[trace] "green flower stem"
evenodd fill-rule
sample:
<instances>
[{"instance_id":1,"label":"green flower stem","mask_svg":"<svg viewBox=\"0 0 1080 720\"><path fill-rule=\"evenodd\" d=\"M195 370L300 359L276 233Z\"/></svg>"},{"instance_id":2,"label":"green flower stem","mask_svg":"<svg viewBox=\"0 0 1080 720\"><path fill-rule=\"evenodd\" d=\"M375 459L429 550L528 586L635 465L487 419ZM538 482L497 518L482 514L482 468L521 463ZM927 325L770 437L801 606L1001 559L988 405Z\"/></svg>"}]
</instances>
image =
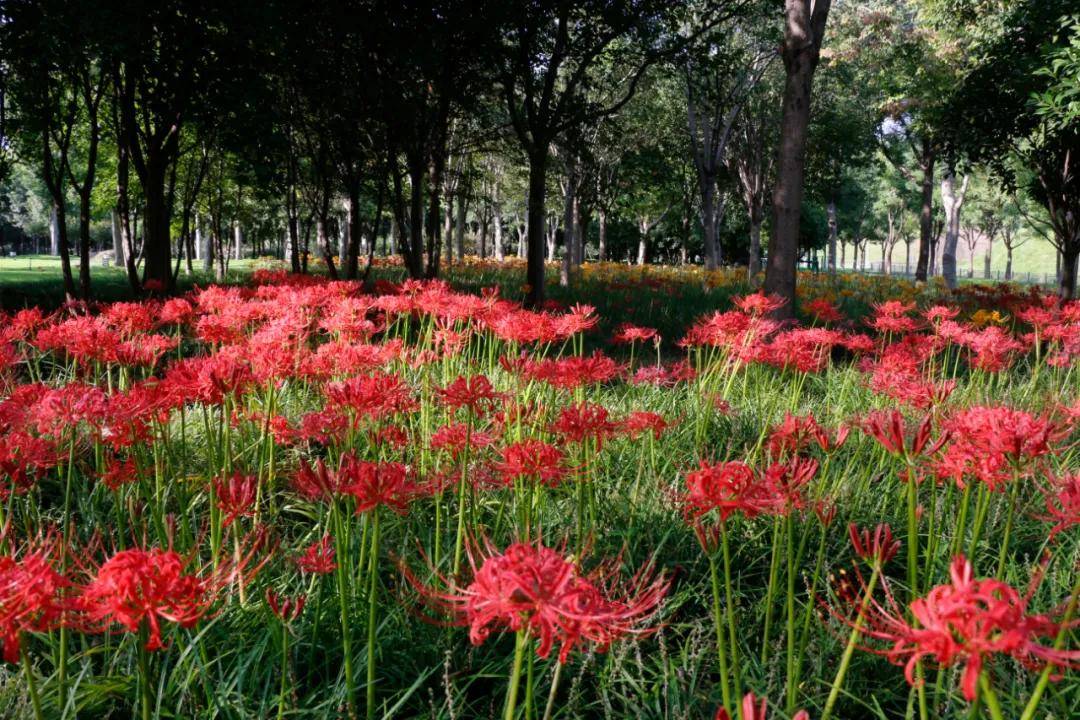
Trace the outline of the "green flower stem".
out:
<instances>
[{"instance_id":1,"label":"green flower stem","mask_svg":"<svg viewBox=\"0 0 1080 720\"><path fill-rule=\"evenodd\" d=\"M527 645L527 630L523 628L517 632L516 638L514 659L509 682L504 716L504 720L514 720L523 661L524 655Z\"/></svg>"},{"instance_id":2,"label":"green flower stem","mask_svg":"<svg viewBox=\"0 0 1080 720\"><path fill-rule=\"evenodd\" d=\"M282 720L284 717L287 689L288 684L287 680L288 672L288 629L284 622L281 624L282 636L282 652L281 675L278 703L278 708L277 719Z\"/></svg>"},{"instance_id":3,"label":"green flower stem","mask_svg":"<svg viewBox=\"0 0 1080 720\"><path fill-rule=\"evenodd\" d=\"M979 677L979 683L982 698L985 702L992 720L1005 720L997 696L990 683L987 675L984 670Z\"/></svg>"},{"instance_id":4,"label":"green flower stem","mask_svg":"<svg viewBox=\"0 0 1080 720\"><path fill-rule=\"evenodd\" d=\"M841 659L840 663L824 708L821 720L829 720L836 702L838 698L860 634L866 610L872 599L874 590L880 576L880 563L875 563L870 580L860 604L858 616L855 620Z\"/></svg>"},{"instance_id":5,"label":"green flower stem","mask_svg":"<svg viewBox=\"0 0 1080 720\"><path fill-rule=\"evenodd\" d=\"M1048 663L1041 672L1034 690L1019 720L1033 720L1038 706L1047 687L1054 668L1053 664ZM1080 583L1073 590L1053 646L1055 650L1061 650L1064 646L1068 632L1069 625L1075 615L1080 597Z\"/></svg>"},{"instance_id":6,"label":"green flower stem","mask_svg":"<svg viewBox=\"0 0 1080 720\"><path fill-rule=\"evenodd\" d=\"M378 556L380 533L379 513L377 507L371 511L371 523L372 529L371 550L369 558L369 575L370 579L368 601L368 625L366 709L368 720L372 720L375 716L376 690L376 665L375 660L377 625Z\"/></svg>"},{"instance_id":7,"label":"green flower stem","mask_svg":"<svg viewBox=\"0 0 1080 720\"><path fill-rule=\"evenodd\" d=\"M720 583L715 554L710 552L709 557L710 571L713 599L713 611L715 628L717 639L717 649L722 697L722 702L725 710L730 717L733 705L729 679L728 661L726 651L725 631L720 593Z\"/></svg>"},{"instance_id":8,"label":"green flower stem","mask_svg":"<svg viewBox=\"0 0 1080 720\"><path fill-rule=\"evenodd\" d=\"M21 659L34 714L35 720L43 720L44 718L42 711L41 700L33 670L25 644L21 645Z\"/></svg>"}]
</instances>

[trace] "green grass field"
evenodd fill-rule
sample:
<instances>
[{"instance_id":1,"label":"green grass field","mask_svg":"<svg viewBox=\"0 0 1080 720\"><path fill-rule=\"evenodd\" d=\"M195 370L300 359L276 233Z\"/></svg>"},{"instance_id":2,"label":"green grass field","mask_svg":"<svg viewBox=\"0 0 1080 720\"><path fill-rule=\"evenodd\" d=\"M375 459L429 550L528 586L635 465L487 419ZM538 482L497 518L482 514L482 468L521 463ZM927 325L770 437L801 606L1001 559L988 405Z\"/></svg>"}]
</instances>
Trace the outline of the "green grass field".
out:
<instances>
[{"instance_id":1,"label":"green grass field","mask_svg":"<svg viewBox=\"0 0 1080 720\"><path fill-rule=\"evenodd\" d=\"M24 255L24 256L0 258L0 307L10 310L30 306L54 307L61 303L64 295L60 258L48 255ZM106 301L124 300L131 298L131 290L123 267L95 265L91 269L91 283L95 299ZM213 273L205 273L199 268L190 276L182 268L178 280L181 289L214 282ZM235 281L250 273L254 260L231 260L229 267L230 280ZM79 263L73 258L72 272L78 282Z\"/></svg>"}]
</instances>

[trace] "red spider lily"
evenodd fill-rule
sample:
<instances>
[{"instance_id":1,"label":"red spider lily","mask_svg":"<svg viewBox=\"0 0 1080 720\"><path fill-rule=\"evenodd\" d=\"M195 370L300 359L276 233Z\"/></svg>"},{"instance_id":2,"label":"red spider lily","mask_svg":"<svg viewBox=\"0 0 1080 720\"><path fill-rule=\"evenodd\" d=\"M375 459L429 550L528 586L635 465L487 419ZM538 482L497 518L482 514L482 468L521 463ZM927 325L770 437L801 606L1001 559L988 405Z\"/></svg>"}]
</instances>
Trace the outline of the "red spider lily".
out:
<instances>
[{"instance_id":1,"label":"red spider lily","mask_svg":"<svg viewBox=\"0 0 1080 720\"><path fill-rule=\"evenodd\" d=\"M1048 515L1045 519L1056 522L1050 533L1051 539L1066 529L1080 525L1080 471L1055 480L1051 484L1045 493L1045 499Z\"/></svg>"},{"instance_id":2,"label":"red spider lily","mask_svg":"<svg viewBox=\"0 0 1080 720\"><path fill-rule=\"evenodd\" d=\"M332 499L342 491L342 484L338 474L326 467L324 461L320 458L312 466L305 460L301 458L299 470L291 479L291 485L298 493L309 500L318 501Z\"/></svg>"},{"instance_id":3,"label":"red spider lily","mask_svg":"<svg viewBox=\"0 0 1080 720\"><path fill-rule=\"evenodd\" d=\"M102 319L126 337L149 332L155 326L155 316L160 312L155 303L115 302L108 305L100 315Z\"/></svg>"},{"instance_id":4,"label":"red spider lily","mask_svg":"<svg viewBox=\"0 0 1080 720\"><path fill-rule=\"evenodd\" d=\"M851 429L847 425L838 429L834 437L830 437L829 433L819 425L811 412L802 416L785 413L784 420L772 430L766 443L766 449L770 457L779 459L797 454L810 447L812 443L817 444L823 452L830 453L840 448L846 441Z\"/></svg>"},{"instance_id":5,"label":"red spider lily","mask_svg":"<svg viewBox=\"0 0 1080 720\"><path fill-rule=\"evenodd\" d=\"M67 603L65 595L71 584L53 568L58 548L56 541L47 540L28 546L19 557L8 555L0 556L0 643L3 649L3 658L6 662L15 663L19 660L22 633L48 632L58 626Z\"/></svg>"},{"instance_id":6,"label":"red spider lily","mask_svg":"<svg viewBox=\"0 0 1080 720\"><path fill-rule=\"evenodd\" d=\"M766 468L762 480L765 489L774 495L777 511L789 512L794 509L802 510L806 505L805 489L818 471L817 459L797 457L784 462L774 463Z\"/></svg>"},{"instance_id":7,"label":"red spider lily","mask_svg":"<svg viewBox=\"0 0 1080 720\"><path fill-rule=\"evenodd\" d=\"M344 440L350 427L350 421L340 408L327 408L322 410L304 414L300 419L298 429L291 433L297 440L328 445Z\"/></svg>"},{"instance_id":8,"label":"red spider lily","mask_svg":"<svg viewBox=\"0 0 1080 720\"><path fill-rule=\"evenodd\" d=\"M446 450L455 460L467 447L471 453L494 444L494 439L489 433L469 428L467 424L458 422L442 426L433 433L431 439L431 447L435 450Z\"/></svg>"},{"instance_id":9,"label":"red spider lily","mask_svg":"<svg viewBox=\"0 0 1080 720\"><path fill-rule=\"evenodd\" d=\"M222 525L228 527L240 516L249 517L253 515L258 488L258 478L254 476L247 476L236 471L230 478L216 478L213 483L216 502L219 509L223 514Z\"/></svg>"},{"instance_id":10,"label":"red spider lily","mask_svg":"<svg viewBox=\"0 0 1080 720\"><path fill-rule=\"evenodd\" d=\"M681 500L687 519L693 523L700 534L700 522L702 517L714 511L723 520L738 512L749 518L778 510L778 499L775 493L751 467L743 462L733 461L710 465L702 460L699 469L689 473L686 479L687 491Z\"/></svg>"},{"instance_id":11,"label":"red spider lily","mask_svg":"<svg viewBox=\"0 0 1080 720\"><path fill-rule=\"evenodd\" d=\"M893 539L890 525L881 522L875 527L872 536L869 529L865 528L860 531L855 524L851 523L848 528L853 548L858 556L874 564L883 565L890 561L898 553L901 541Z\"/></svg>"},{"instance_id":12,"label":"red spider lily","mask_svg":"<svg viewBox=\"0 0 1080 720\"><path fill-rule=\"evenodd\" d=\"M803 328L784 331L776 334L768 344L762 345L758 354L761 361L785 369L792 369L804 373L818 373L828 368L832 347L839 344L844 337L838 332L821 328Z\"/></svg>"},{"instance_id":13,"label":"red spider lily","mask_svg":"<svg viewBox=\"0 0 1080 720\"><path fill-rule=\"evenodd\" d=\"M1055 638L1063 626L1044 615L1028 614L1028 606L1034 586L1025 597L1007 584L993 578L974 580L972 565L966 558L960 556L954 559L950 569L950 582L931 589L927 595L911 602L910 612L916 622L909 623L883 578L886 600L885 606L874 600L869 605L862 631L864 637L889 644L888 648L864 647L869 651L884 655L895 664L905 666L906 680L914 686L916 665L925 658L933 659L940 668L963 664L962 693L969 702L975 700L978 678L988 660L999 655L1010 656L1031 669L1039 669L1047 664L1061 668L1077 667L1080 663L1080 651L1058 650L1040 643L1039 638ZM833 611L834 616L854 627L855 619L845 612Z\"/></svg>"},{"instance_id":14,"label":"red spider lily","mask_svg":"<svg viewBox=\"0 0 1080 720\"><path fill-rule=\"evenodd\" d=\"M407 468L400 463L392 462L378 463L360 460L348 453L342 459L341 466L338 472L339 480L342 484L342 492L353 497L356 502L356 513L367 512L379 506L386 506L397 512L404 512L408 505L418 495L418 486L410 480Z\"/></svg>"},{"instance_id":15,"label":"red spider lily","mask_svg":"<svg viewBox=\"0 0 1080 720\"><path fill-rule=\"evenodd\" d=\"M128 458L122 461L117 458L110 458L106 463L105 471L102 475L102 481L110 490L115 491L119 489L123 486L135 483L138 479L138 471L134 458Z\"/></svg>"},{"instance_id":16,"label":"red spider lily","mask_svg":"<svg viewBox=\"0 0 1080 720\"><path fill-rule=\"evenodd\" d=\"M835 304L823 298L817 298L803 303L803 310L818 320L824 323L838 323L844 320L844 316Z\"/></svg>"},{"instance_id":17,"label":"red spider lily","mask_svg":"<svg viewBox=\"0 0 1080 720\"><path fill-rule=\"evenodd\" d=\"M74 359L87 363L100 362L111 362L114 358L114 350L121 340L120 334L108 327L103 319L83 316L68 319L46 327L39 331L33 341L33 345L41 350L59 351Z\"/></svg>"},{"instance_id":18,"label":"red spider lily","mask_svg":"<svg viewBox=\"0 0 1080 720\"><path fill-rule=\"evenodd\" d=\"M302 612L306 602L306 596L300 595L293 598L280 595L268 587L265 593L266 601L272 612L284 623L290 623L299 617Z\"/></svg>"},{"instance_id":19,"label":"red spider lily","mask_svg":"<svg viewBox=\"0 0 1080 720\"><path fill-rule=\"evenodd\" d=\"M332 402L344 406L360 417L381 418L390 414L408 412L416 407L416 401L411 391L399 375L377 372L326 385L327 399Z\"/></svg>"},{"instance_id":20,"label":"red spider lily","mask_svg":"<svg viewBox=\"0 0 1080 720\"><path fill-rule=\"evenodd\" d=\"M588 440L594 440L597 449L603 446L603 441L613 435L617 427L614 423L609 420L608 411L602 406L590 403L583 403L563 408L558 417L551 427L552 431L562 436L570 442L582 443Z\"/></svg>"},{"instance_id":21,"label":"red spider lily","mask_svg":"<svg viewBox=\"0 0 1080 720\"><path fill-rule=\"evenodd\" d=\"M334 572L337 567L332 539L329 535L325 535L319 540L307 547L302 555L296 558L296 563L302 572L318 575L324 575Z\"/></svg>"},{"instance_id":22,"label":"red spider lily","mask_svg":"<svg viewBox=\"0 0 1080 720\"><path fill-rule=\"evenodd\" d=\"M813 505L813 511L824 527L829 527L835 518L837 513L837 505L835 501L826 499L816 501Z\"/></svg>"},{"instance_id":23,"label":"red spider lily","mask_svg":"<svg viewBox=\"0 0 1080 720\"><path fill-rule=\"evenodd\" d=\"M588 576L559 552L538 543L534 545L519 542L511 545L501 554L489 545L486 555L479 557L471 547L467 555L473 572L473 581L464 587L447 578L442 578L445 590L423 587L408 573L409 579L425 596L454 617L455 621L469 626L471 643L479 646L494 632L516 632L524 629L531 637L539 638L537 657L546 658L557 644L559 662L564 664L575 647L588 643L602 651L620 637L646 634L654 630L645 625L655 614L670 584L664 577L651 577L646 566L628 584L628 590L614 591L614 567L602 567Z\"/></svg>"},{"instance_id":24,"label":"red spider lily","mask_svg":"<svg viewBox=\"0 0 1080 720\"><path fill-rule=\"evenodd\" d=\"M510 484L519 479L532 479L554 487L564 478L569 471L564 453L558 448L542 441L533 439L527 439L507 446L501 452L501 459L493 466L502 476L505 483Z\"/></svg>"},{"instance_id":25,"label":"red spider lily","mask_svg":"<svg viewBox=\"0 0 1080 720\"><path fill-rule=\"evenodd\" d=\"M7 499L12 492L19 494L31 488L37 479L63 462L65 455L58 447L56 442L47 438L40 438L25 432L13 431L5 434L0 440L0 477L9 481L0 487L0 498Z\"/></svg>"},{"instance_id":26,"label":"red spider lily","mask_svg":"<svg viewBox=\"0 0 1080 720\"><path fill-rule=\"evenodd\" d=\"M60 387L46 390L31 409L30 418L35 424L38 433L59 438L69 432L73 432L81 425L97 428L103 426L109 410L107 397L101 388L76 382Z\"/></svg>"},{"instance_id":27,"label":"red spider lily","mask_svg":"<svg viewBox=\"0 0 1080 720\"><path fill-rule=\"evenodd\" d=\"M482 414L491 408L494 403L500 398L500 394L496 392L487 377L483 375L468 377L459 377L448 386L437 391L442 403L451 410L456 410L464 407L474 414Z\"/></svg>"},{"instance_id":28,"label":"red spider lily","mask_svg":"<svg viewBox=\"0 0 1080 720\"><path fill-rule=\"evenodd\" d=\"M614 360L597 351L587 357L572 356L558 359L545 359L537 361L526 360L522 365L521 372L525 378L540 381L557 388L570 389L591 384L597 384L609 381L619 373L620 367Z\"/></svg>"},{"instance_id":29,"label":"red spider lily","mask_svg":"<svg viewBox=\"0 0 1080 720\"><path fill-rule=\"evenodd\" d=\"M767 702L766 698L756 698L754 693L750 692L745 695L742 701L742 720L766 720L767 716ZM714 720L732 720L727 710L722 707L715 712ZM809 720L809 714L804 710L800 710L793 716L791 720Z\"/></svg>"},{"instance_id":30,"label":"red spider lily","mask_svg":"<svg viewBox=\"0 0 1080 720\"><path fill-rule=\"evenodd\" d=\"M656 365L639 367L631 378L631 382L639 385L648 384L665 387L672 387L681 382L686 382L692 380L696 377L696 371L687 361L680 361L667 366Z\"/></svg>"},{"instance_id":31,"label":"red spider lily","mask_svg":"<svg viewBox=\"0 0 1080 720\"><path fill-rule=\"evenodd\" d=\"M157 321L157 325L185 324L193 317L195 312L193 307L190 302L182 298L170 298L164 302L158 314Z\"/></svg>"},{"instance_id":32,"label":"red spider lily","mask_svg":"<svg viewBox=\"0 0 1080 720\"><path fill-rule=\"evenodd\" d=\"M612 340L618 344L631 344L637 342L645 342L659 337L657 329L638 326L628 323L623 323L617 328Z\"/></svg>"},{"instance_id":33,"label":"red spider lily","mask_svg":"<svg viewBox=\"0 0 1080 720\"><path fill-rule=\"evenodd\" d=\"M315 351L304 357L298 372L303 376L323 379L337 376L368 372L403 355L403 342L396 338L381 345L332 341L318 346Z\"/></svg>"},{"instance_id":34,"label":"red spider lily","mask_svg":"<svg viewBox=\"0 0 1080 720\"><path fill-rule=\"evenodd\" d=\"M548 313L538 313L525 310L516 310L491 318L487 320L487 327L501 340L520 344L540 342L549 343L559 339L553 318Z\"/></svg>"},{"instance_id":35,"label":"red spider lily","mask_svg":"<svg viewBox=\"0 0 1080 720\"><path fill-rule=\"evenodd\" d=\"M944 320L953 320L960 314L960 309L956 307L952 307L941 305L934 305L923 312L922 314L925 320L931 324L936 326L941 324Z\"/></svg>"},{"instance_id":36,"label":"red spider lily","mask_svg":"<svg viewBox=\"0 0 1080 720\"><path fill-rule=\"evenodd\" d=\"M574 305L568 313L558 317L555 321L555 335L561 339L565 339L593 328L598 324L599 319L593 306L578 303Z\"/></svg>"},{"instance_id":37,"label":"red spider lily","mask_svg":"<svg viewBox=\"0 0 1080 720\"><path fill-rule=\"evenodd\" d=\"M215 571L199 572L190 568L190 561L173 550L137 548L119 551L97 568L89 582L82 587L74 603L90 630L104 630L116 624L129 632L138 632L144 624L149 633L145 649L154 651L164 647L161 634L161 620L169 621L186 628L194 627L208 612L222 590L237 580L244 583L262 564L252 565L253 556L261 542L255 541L249 551L232 564L222 565Z\"/></svg>"},{"instance_id":38,"label":"red spider lily","mask_svg":"<svg viewBox=\"0 0 1080 720\"><path fill-rule=\"evenodd\" d=\"M787 300L777 295L766 296L763 291L743 296L734 297L732 301L735 306L744 313L755 316L761 316L768 315L779 309L786 303Z\"/></svg>"},{"instance_id":39,"label":"red spider lily","mask_svg":"<svg viewBox=\"0 0 1080 720\"><path fill-rule=\"evenodd\" d=\"M662 435L671 425L661 414L647 411L636 411L627 416L621 423L621 429L630 439L636 439L646 432L651 433L655 439L659 439Z\"/></svg>"},{"instance_id":40,"label":"red spider lily","mask_svg":"<svg viewBox=\"0 0 1080 720\"><path fill-rule=\"evenodd\" d=\"M991 326L978 331L970 331L962 338L962 343L970 349L973 355L969 363L975 368L989 372L999 372L1010 367L1016 354L1025 350L1026 346L1014 338L1004 329L995 326Z\"/></svg>"},{"instance_id":41,"label":"red spider lily","mask_svg":"<svg viewBox=\"0 0 1080 720\"><path fill-rule=\"evenodd\" d=\"M901 412L897 410L889 411L872 411L860 425L863 431L878 441L887 452L909 460L920 457L928 457L937 453L949 438L948 433L943 434L931 443L932 419L929 415L920 423L910 443L906 439L905 421Z\"/></svg>"},{"instance_id":42,"label":"red spider lily","mask_svg":"<svg viewBox=\"0 0 1080 720\"><path fill-rule=\"evenodd\" d=\"M938 477L952 479L963 487L966 479L974 479L987 485L994 492L1018 474L1028 474L1032 464L1047 455L1055 453L1055 444L1064 437L1064 431L1048 418L1002 406L993 407L975 406L958 412L944 423L953 440L933 468Z\"/></svg>"},{"instance_id":43,"label":"red spider lily","mask_svg":"<svg viewBox=\"0 0 1080 720\"><path fill-rule=\"evenodd\" d=\"M875 314L869 325L881 333L903 334L915 331L919 328L919 322L907 314L916 308L914 303L905 303L895 300L889 300L882 303L874 305Z\"/></svg>"}]
</instances>

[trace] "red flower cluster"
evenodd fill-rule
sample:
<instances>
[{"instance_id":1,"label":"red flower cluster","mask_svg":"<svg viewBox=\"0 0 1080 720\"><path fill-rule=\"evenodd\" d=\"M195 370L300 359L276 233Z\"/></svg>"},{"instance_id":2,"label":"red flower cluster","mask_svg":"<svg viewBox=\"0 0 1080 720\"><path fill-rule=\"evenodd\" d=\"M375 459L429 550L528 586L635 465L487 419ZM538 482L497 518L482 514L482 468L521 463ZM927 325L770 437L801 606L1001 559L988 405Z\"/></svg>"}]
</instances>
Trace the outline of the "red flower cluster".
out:
<instances>
[{"instance_id":1,"label":"red flower cluster","mask_svg":"<svg viewBox=\"0 0 1080 720\"><path fill-rule=\"evenodd\" d=\"M654 616L668 589L668 582L661 577L651 578L643 570L632 580L629 591L617 593L610 588L613 570L604 568L588 575L557 551L539 544L514 543L501 554L488 547L488 556L477 559L470 550L469 559L475 578L464 588L447 580L448 591L421 587L421 592L470 628L469 635L473 645L480 645L494 632L514 632L525 630L531 637L540 639L536 655L545 659L557 644L559 661L565 663L573 649L587 643L602 651L620 637L651 632L644 624Z\"/></svg>"},{"instance_id":2,"label":"red flower cluster","mask_svg":"<svg viewBox=\"0 0 1080 720\"><path fill-rule=\"evenodd\" d=\"M518 479L535 480L554 487L565 477L569 470L566 464L565 455L560 449L542 441L529 439L508 445L501 451L501 460L495 464L495 468L502 476L504 483L511 484Z\"/></svg>"},{"instance_id":3,"label":"red flower cluster","mask_svg":"<svg viewBox=\"0 0 1080 720\"><path fill-rule=\"evenodd\" d=\"M1008 584L995 579L974 580L971 562L958 556L950 567L951 582L932 588L927 595L912 602L909 609L915 622L909 622L886 586L886 606L874 601L869 606L863 633L865 637L889 643L887 649L866 648L884 655L897 664L905 665L907 682L915 684L915 665L924 658L931 658L941 667L964 664L961 686L964 697L971 702L976 696L978 678L988 660L998 655L1010 656L1030 668L1040 668L1047 663L1059 667L1075 667L1080 659L1080 651L1057 650L1039 642L1039 638L1054 638L1062 626L1045 615L1028 614L1029 595L1024 597ZM854 618L842 613L833 613L849 624L854 622Z\"/></svg>"},{"instance_id":4,"label":"red flower cluster","mask_svg":"<svg viewBox=\"0 0 1080 720\"><path fill-rule=\"evenodd\" d=\"M56 543L50 540L27 548L20 557L6 555L0 556L0 643L5 661L15 664L19 660L21 637L23 633L47 632L58 626L67 603L65 595L71 584L53 568L57 551Z\"/></svg>"}]
</instances>

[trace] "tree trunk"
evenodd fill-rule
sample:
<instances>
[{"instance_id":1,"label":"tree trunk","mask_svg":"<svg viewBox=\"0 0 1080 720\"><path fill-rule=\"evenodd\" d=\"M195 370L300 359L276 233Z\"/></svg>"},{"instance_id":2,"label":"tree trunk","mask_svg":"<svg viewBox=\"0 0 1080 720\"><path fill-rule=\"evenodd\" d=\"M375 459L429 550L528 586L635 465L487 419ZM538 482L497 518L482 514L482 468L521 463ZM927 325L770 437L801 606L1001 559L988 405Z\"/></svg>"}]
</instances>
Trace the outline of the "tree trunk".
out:
<instances>
[{"instance_id":1,"label":"tree trunk","mask_svg":"<svg viewBox=\"0 0 1080 720\"><path fill-rule=\"evenodd\" d=\"M234 251L233 255L234 259L238 260L242 258L242 254L243 232L240 224L238 221L234 221Z\"/></svg>"},{"instance_id":2,"label":"tree trunk","mask_svg":"<svg viewBox=\"0 0 1080 720\"><path fill-rule=\"evenodd\" d=\"M570 283L573 262L574 248L575 213L574 208L576 197L577 175L577 163L572 161L568 163L563 213L563 259L561 265L559 282L560 286L567 287Z\"/></svg>"},{"instance_id":3,"label":"tree trunk","mask_svg":"<svg viewBox=\"0 0 1080 720\"><path fill-rule=\"evenodd\" d=\"M90 242L92 176L80 192L79 225L79 256L80 260L79 277L79 288L81 297L85 300L89 300L91 296L90 253Z\"/></svg>"},{"instance_id":4,"label":"tree trunk","mask_svg":"<svg viewBox=\"0 0 1080 720\"><path fill-rule=\"evenodd\" d=\"M454 196L449 196L443 209L443 220L442 233L444 249L444 255L447 265L452 265L454 261L454 246L453 237L454 223L453 225L455 201Z\"/></svg>"},{"instance_id":5,"label":"tree trunk","mask_svg":"<svg viewBox=\"0 0 1080 720\"><path fill-rule=\"evenodd\" d=\"M527 296L527 304L534 308L539 308L543 305L545 294L545 263L544 252L546 209L546 169L548 158L546 143L541 148L529 155L529 178L527 208L527 238L526 242L527 264L526 274Z\"/></svg>"},{"instance_id":6,"label":"tree trunk","mask_svg":"<svg viewBox=\"0 0 1080 720\"><path fill-rule=\"evenodd\" d=\"M602 207L598 209L598 261L603 262L607 261L607 211Z\"/></svg>"},{"instance_id":7,"label":"tree trunk","mask_svg":"<svg viewBox=\"0 0 1080 720\"><path fill-rule=\"evenodd\" d=\"M836 255L838 230L837 211L835 200L830 199L827 205L828 231L828 271L835 274L837 267L837 259Z\"/></svg>"},{"instance_id":8,"label":"tree trunk","mask_svg":"<svg viewBox=\"0 0 1080 720\"><path fill-rule=\"evenodd\" d=\"M637 255L637 265L641 266L645 264L647 253L647 244L650 227L647 217L639 222L639 241Z\"/></svg>"},{"instance_id":9,"label":"tree trunk","mask_svg":"<svg viewBox=\"0 0 1080 720\"><path fill-rule=\"evenodd\" d=\"M932 145L929 140L924 140L922 158L920 164L922 168L919 252L915 278L917 282L922 283L926 282L934 243L933 238L933 209L934 171L936 156Z\"/></svg>"},{"instance_id":10,"label":"tree trunk","mask_svg":"<svg viewBox=\"0 0 1080 720\"><path fill-rule=\"evenodd\" d=\"M50 255L55 256L60 256L60 234L57 207L55 203L51 206L49 220L50 250Z\"/></svg>"},{"instance_id":11,"label":"tree trunk","mask_svg":"<svg viewBox=\"0 0 1080 720\"><path fill-rule=\"evenodd\" d=\"M153 282L165 293L173 290L169 219L171 212L165 197L165 169L160 159L150 159L147 164L145 179L142 178L145 202L143 223L144 231L144 243L143 254L144 260L143 283Z\"/></svg>"},{"instance_id":12,"label":"tree trunk","mask_svg":"<svg viewBox=\"0 0 1080 720\"><path fill-rule=\"evenodd\" d=\"M1013 274L1013 249L1010 245L1006 245L1006 250L1007 256L1004 279L1011 282Z\"/></svg>"},{"instance_id":13,"label":"tree trunk","mask_svg":"<svg viewBox=\"0 0 1080 720\"><path fill-rule=\"evenodd\" d=\"M751 220L750 233L750 240L748 266L748 271L749 277L753 280L760 273L761 267L761 230L763 219L759 216Z\"/></svg>"},{"instance_id":14,"label":"tree trunk","mask_svg":"<svg viewBox=\"0 0 1080 720\"><path fill-rule=\"evenodd\" d=\"M1078 264L1080 260L1080 238L1074 238L1072 242L1066 242L1062 244L1060 281L1059 282L1059 296L1065 301L1077 299L1077 286Z\"/></svg>"},{"instance_id":15,"label":"tree trunk","mask_svg":"<svg viewBox=\"0 0 1080 720\"><path fill-rule=\"evenodd\" d=\"M119 215L115 209L110 212L111 218L112 241L113 243L114 264L118 267L125 265L123 242L120 225Z\"/></svg>"},{"instance_id":16,"label":"tree trunk","mask_svg":"<svg viewBox=\"0 0 1080 720\"><path fill-rule=\"evenodd\" d=\"M328 220L326 216L320 216L316 222L316 229L317 243L323 255L329 277L334 280L338 278L333 258L333 254L328 229Z\"/></svg>"},{"instance_id":17,"label":"tree trunk","mask_svg":"<svg viewBox=\"0 0 1080 720\"><path fill-rule=\"evenodd\" d=\"M456 213L455 236L454 240L456 245L458 258L463 261L465 257L465 234L467 207L467 197L463 188L457 193L457 208ZM501 251L496 254L497 260L502 260L502 256ZM449 237L447 241L449 244Z\"/></svg>"},{"instance_id":18,"label":"tree trunk","mask_svg":"<svg viewBox=\"0 0 1080 720\"><path fill-rule=\"evenodd\" d=\"M503 223L499 208L497 204L493 204L492 209L493 241L493 255L497 261L502 262L504 258L503 239Z\"/></svg>"},{"instance_id":19,"label":"tree trunk","mask_svg":"<svg viewBox=\"0 0 1080 720\"><path fill-rule=\"evenodd\" d=\"M960 226L960 214L968 184L968 176L963 179L959 194L956 190L954 173L950 169L942 179L941 186L942 201L946 219L945 234L945 241L942 252L942 275L949 290L957 288L957 261L956 252Z\"/></svg>"},{"instance_id":20,"label":"tree trunk","mask_svg":"<svg viewBox=\"0 0 1080 720\"><path fill-rule=\"evenodd\" d=\"M792 317L794 312L800 216L803 193L807 131L809 127L812 78L818 62L821 44L831 0L816 0L812 13L810 0L785 0L785 36L781 51L786 73L776 179L773 197L774 218L764 289L767 294L777 294L788 302L776 313L782 317Z\"/></svg>"},{"instance_id":21,"label":"tree trunk","mask_svg":"<svg viewBox=\"0 0 1080 720\"><path fill-rule=\"evenodd\" d=\"M702 203L701 212L703 228L703 235L705 262L706 270L715 270L719 265L719 257L717 241L717 222L715 204L715 181L710 186L702 191Z\"/></svg>"},{"instance_id":22,"label":"tree trunk","mask_svg":"<svg viewBox=\"0 0 1080 720\"><path fill-rule=\"evenodd\" d=\"M347 205L346 203L348 238L346 253L343 259L345 266L344 273L346 278L350 280L357 279L359 272L359 261L362 233L360 211L360 184L358 180L349 184Z\"/></svg>"}]
</instances>

